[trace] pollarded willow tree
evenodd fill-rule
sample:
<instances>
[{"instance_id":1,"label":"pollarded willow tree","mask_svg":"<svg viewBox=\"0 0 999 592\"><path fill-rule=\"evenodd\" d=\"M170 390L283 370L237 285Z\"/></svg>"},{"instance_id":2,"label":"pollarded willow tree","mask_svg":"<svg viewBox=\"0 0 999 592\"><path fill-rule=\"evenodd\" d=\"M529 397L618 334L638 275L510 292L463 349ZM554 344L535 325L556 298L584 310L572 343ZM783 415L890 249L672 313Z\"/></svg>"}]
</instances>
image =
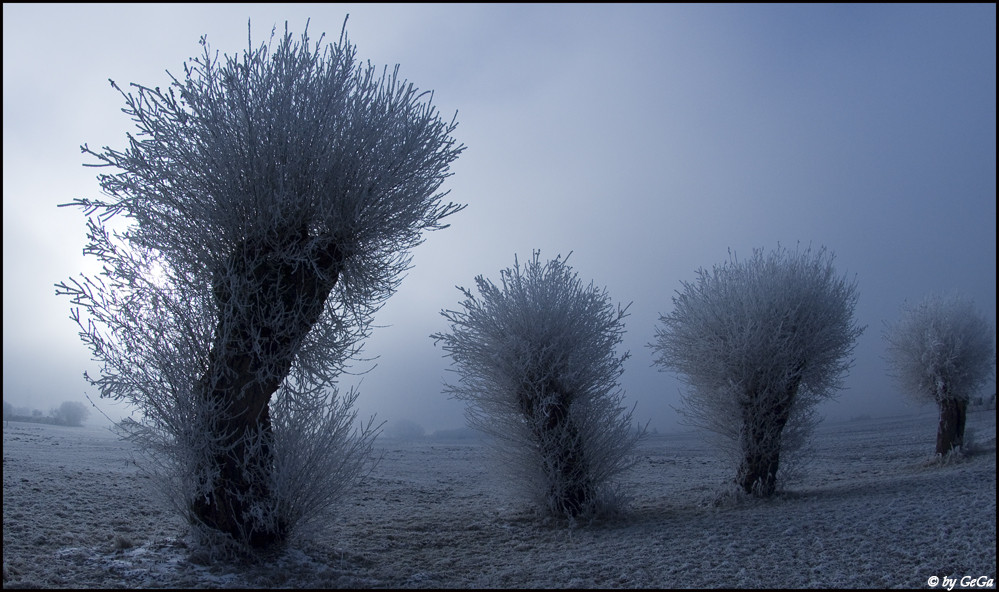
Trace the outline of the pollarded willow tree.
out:
<instances>
[{"instance_id":1,"label":"pollarded willow tree","mask_svg":"<svg viewBox=\"0 0 999 592\"><path fill-rule=\"evenodd\" d=\"M134 84L135 94L118 89L138 130L124 150L81 148L112 172L98 175L105 198L74 200L89 219L86 252L101 261L101 273L57 284L57 293L71 296L82 338L102 365L100 377L88 378L102 396L134 403L142 417L124 425L175 476L181 508L203 534L223 533L252 548L283 542L293 530L331 507L361 469L377 429L370 421L354 429L356 391L340 394L335 381L359 352L373 314L395 290L424 231L447 227L441 221L465 206L442 202L441 186L463 148L451 137L457 123L440 118L427 93L398 78L398 72L360 66L344 31L336 44L309 46L308 26L297 43L289 32L236 57L213 55L202 37L203 54L185 63L183 80L172 76L167 91Z\"/></svg>"},{"instance_id":2,"label":"pollarded willow tree","mask_svg":"<svg viewBox=\"0 0 999 592\"><path fill-rule=\"evenodd\" d=\"M623 395L617 385L628 353L618 356L614 351L622 338L627 307L613 306L606 291L584 284L561 257L542 263L537 251L529 263L500 271L500 287L481 276L475 278L479 296L464 288L459 288L465 297L460 311L444 310L441 314L450 322L450 332L431 335L451 358L460 380L445 387L457 399L467 401L466 415L471 426L492 436L514 484L529 493L552 515L575 518L590 514L613 503L612 479L631 466L631 452L644 431L633 425L631 412L622 406Z\"/></svg>"},{"instance_id":3,"label":"pollarded willow tree","mask_svg":"<svg viewBox=\"0 0 999 592\"><path fill-rule=\"evenodd\" d=\"M967 405L972 395L995 375L995 327L986 317L977 311L972 301L959 295L948 297L930 296L915 306L903 306L901 317L895 324L886 324L883 336L887 344L887 359L890 371L907 393L918 401L936 403L940 409L935 453L942 455L963 447Z\"/></svg>"},{"instance_id":4,"label":"pollarded willow tree","mask_svg":"<svg viewBox=\"0 0 999 592\"><path fill-rule=\"evenodd\" d=\"M674 311L660 317L661 326L656 328L656 364L678 373L691 389L683 397L683 412L692 424L715 432L734 445L738 466L736 482L744 492L766 497L775 493L782 459L800 450L816 421L812 410L820 400L832 396L852 363L848 358L864 328L854 324L853 315L858 295L856 285L834 274L833 256L824 249L791 252L781 247L768 254L759 248L748 261L740 261L735 257L711 270L699 269L695 282L685 282L673 298Z\"/></svg>"}]
</instances>

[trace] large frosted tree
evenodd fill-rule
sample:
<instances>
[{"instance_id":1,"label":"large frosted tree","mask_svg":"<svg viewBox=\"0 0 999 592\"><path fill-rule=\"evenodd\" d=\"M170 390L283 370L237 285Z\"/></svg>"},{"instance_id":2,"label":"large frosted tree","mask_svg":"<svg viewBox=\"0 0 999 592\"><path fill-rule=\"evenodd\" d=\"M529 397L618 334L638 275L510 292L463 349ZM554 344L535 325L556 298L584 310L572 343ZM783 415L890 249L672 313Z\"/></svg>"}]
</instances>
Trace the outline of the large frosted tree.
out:
<instances>
[{"instance_id":1,"label":"large frosted tree","mask_svg":"<svg viewBox=\"0 0 999 592\"><path fill-rule=\"evenodd\" d=\"M623 395L617 385L627 355L614 352L622 338L627 307L614 306L605 290L584 284L560 256L543 263L537 251L529 262L500 271L500 286L481 276L475 278L479 296L464 288L461 310L441 312L450 324L450 331L433 335L453 361L458 381L447 385L447 392L469 404L465 412L472 426L494 437L512 482L536 498L543 509L553 515L574 518L594 513L603 503L612 503L611 480L632 464L630 453L643 431L633 426L631 412L622 405Z\"/></svg>"},{"instance_id":2,"label":"large frosted tree","mask_svg":"<svg viewBox=\"0 0 999 592\"><path fill-rule=\"evenodd\" d=\"M70 295L82 337L102 365L99 377L88 377L104 396L134 403L142 417L124 426L174 473L185 513L203 532L227 534L254 548L284 541L293 528L330 505L359 470L375 430L370 422L352 430L356 392L339 393L335 383L369 332L371 316L394 291L425 231L447 227L441 221L464 206L442 202L441 186L463 148L452 137L456 124L440 118L428 95L391 72L361 65L343 31L337 43L311 45L306 31L297 42L285 27L285 34L235 56L213 54L204 38L202 55L186 62L182 79L172 76L166 89L133 84L131 93L118 89L137 131L123 150L81 148L110 171L98 176L105 197L73 201L87 215L88 243L84 252L100 260L102 272L58 284L57 293Z\"/></svg>"},{"instance_id":3,"label":"large frosted tree","mask_svg":"<svg viewBox=\"0 0 999 592\"><path fill-rule=\"evenodd\" d=\"M747 493L766 497L775 493L783 454L792 454L805 440L815 421L812 410L819 401L834 394L853 361L848 358L864 328L855 325L853 315L858 296L856 284L836 275L832 256L825 249L790 251L779 246L772 253L755 250L751 258L740 261L735 257L711 270L698 269L696 281L684 282L673 298L674 310L661 318L653 345L658 366L678 373L690 388L683 398L683 411L693 424L715 432L734 444L738 465L736 484Z\"/></svg>"},{"instance_id":4,"label":"large frosted tree","mask_svg":"<svg viewBox=\"0 0 999 592\"><path fill-rule=\"evenodd\" d=\"M887 344L887 359L890 371L908 395L919 401L936 403L940 409L935 453L945 454L956 448L963 447L967 405L972 395L995 375L995 326L966 298L956 295L951 297L931 296L916 305L905 305L899 320L893 324L886 324L883 336Z\"/></svg>"}]
</instances>

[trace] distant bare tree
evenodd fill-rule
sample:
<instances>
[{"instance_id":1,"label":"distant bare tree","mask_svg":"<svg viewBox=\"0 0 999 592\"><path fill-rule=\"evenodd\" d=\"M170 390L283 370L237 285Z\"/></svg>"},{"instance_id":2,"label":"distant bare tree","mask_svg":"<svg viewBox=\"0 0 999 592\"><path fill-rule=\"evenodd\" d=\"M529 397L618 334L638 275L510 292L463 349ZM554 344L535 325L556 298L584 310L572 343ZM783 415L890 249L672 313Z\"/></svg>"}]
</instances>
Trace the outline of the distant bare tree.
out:
<instances>
[{"instance_id":1,"label":"distant bare tree","mask_svg":"<svg viewBox=\"0 0 999 592\"><path fill-rule=\"evenodd\" d=\"M368 336L371 317L396 288L424 231L447 227L441 220L465 207L443 202L439 189L462 148L451 135L457 124L441 120L428 95L389 72L359 65L343 31L337 44L310 47L307 32L295 43L286 26L284 35L236 57L218 58L202 37L203 54L185 64L183 81L172 76L168 91L132 84L138 94L120 92L138 131L124 151L81 149L115 172L99 175L106 199L76 199L89 220L86 253L99 259L103 270L99 275L57 284L57 293L71 296L82 339L103 364L99 378L88 378L103 396L136 404L143 417L123 425L178 476L184 511L201 532L226 534L253 548L283 542L294 527L332 506L345 485L357 476L377 429L369 422L351 435L356 392L340 395L334 383Z\"/></svg>"},{"instance_id":2,"label":"distant bare tree","mask_svg":"<svg viewBox=\"0 0 999 592\"><path fill-rule=\"evenodd\" d=\"M502 270L500 287L480 276L475 278L480 296L459 287L465 297L460 311L441 311L451 325L450 332L432 335L452 359L460 380L445 387L455 398L469 402L466 412L470 425L494 437L516 484L530 491L552 515L574 518L593 512L603 502L611 503L609 480L631 466L630 454L644 430L634 428L630 411L624 408L618 382L627 354L614 354L624 332L623 323L627 308L614 307L606 291L584 285L560 257L542 264L537 251L529 263Z\"/></svg>"},{"instance_id":3,"label":"distant bare tree","mask_svg":"<svg viewBox=\"0 0 999 592\"><path fill-rule=\"evenodd\" d=\"M858 295L856 285L834 275L833 256L824 249L791 252L779 246L773 253L755 250L750 260L740 261L735 257L709 271L699 268L695 282L682 282L682 289L673 297L674 311L661 317L652 348L658 353L656 364L678 373L691 388L683 397L683 412L691 423L720 435L731 444L739 465L736 481L744 492L767 497L775 492L781 464L802 447L816 422L812 411L818 402L833 395L853 361L848 358L864 328L854 324L853 315Z\"/></svg>"},{"instance_id":4,"label":"distant bare tree","mask_svg":"<svg viewBox=\"0 0 999 592\"><path fill-rule=\"evenodd\" d=\"M914 306L904 305L900 319L894 324L886 323L883 336L887 344L887 359L890 372L908 394L919 401L936 403L940 409L935 453L942 455L963 446L967 406L971 396L995 375L995 326L976 310L972 301L962 296L931 296Z\"/></svg>"}]
</instances>

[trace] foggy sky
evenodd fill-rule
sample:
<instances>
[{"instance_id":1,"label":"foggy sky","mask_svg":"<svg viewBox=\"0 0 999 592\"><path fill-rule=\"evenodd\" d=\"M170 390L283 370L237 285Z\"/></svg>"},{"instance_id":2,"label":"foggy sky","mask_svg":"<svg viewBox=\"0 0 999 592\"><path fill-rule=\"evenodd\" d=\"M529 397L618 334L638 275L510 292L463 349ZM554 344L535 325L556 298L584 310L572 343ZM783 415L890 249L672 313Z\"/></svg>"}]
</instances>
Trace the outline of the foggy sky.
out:
<instances>
[{"instance_id":1,"label":"foggy sky","mask_svg":"<svg viewBox=\"0 0 999 592\"><path fill-rule=\"evenodd\" d=\"M255 48L286 21L296 38L311 16L310 37L336 41L348 12L347 33L363 62L400 67L400 75L432 95L442 118L457 113L456 139L468 147L452 168L447 199L469 205L413 252L413 268L379 314L364 353L378 360L354 368L364 376L343 376L342 387L360 386L359 415L418 422L428 430L463 426L463 405L441 394L449 362L428 335L447 328L440 309L455 308L478 273L498 281L499 271L539 249L544 259L573 252L568 262L583 280L606 288L615 302L632 303L623 348L632 352L620 384L637 418L661 430L676 430L681 381L652 367L654 328L683 279L755 248L825 246L835 254L836 269L859 283L858 322L867 327L854 352L855 363L838 398L819 407L828 419L904 412L912 408L885 372L882 323L896 320L901 305L933 293L965 293L994 323L996 314L996 5L951 5L265 5L3 5L3 341L4 401L46 410L91 391L81 372L97 370L69 317L69 298L54 296L54 284L96 266L83 258L84 218L78 209L55 206L98 193L97 169L83 168L79 145L124 147L132 126L108 80L166 87L206 34L213 49L232 55L246 49L248 18ZM128 410L104 401L99 406L115 418Z\"/></svg>"}]
</instances>

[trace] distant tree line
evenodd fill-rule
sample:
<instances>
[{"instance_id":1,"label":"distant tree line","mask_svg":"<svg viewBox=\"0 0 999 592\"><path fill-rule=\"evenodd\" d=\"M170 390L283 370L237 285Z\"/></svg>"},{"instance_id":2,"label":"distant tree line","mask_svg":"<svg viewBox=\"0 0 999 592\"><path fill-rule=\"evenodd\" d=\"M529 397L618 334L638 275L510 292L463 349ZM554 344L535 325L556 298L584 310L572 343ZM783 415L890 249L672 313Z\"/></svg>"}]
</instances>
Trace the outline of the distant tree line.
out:
<instances>
[{"instance_id":1,"label":"distant tree line","mask_svg":"<svg viewBox=\"0 0 999 592\"><path fill-rule=\"evenodd\" d=\"M388 421L382 432L383 437L401 440L482 440L483 434L479 431L469 426L465 426L446 429L439 429L431 431L426 430L422 424L409 419L401 419Z\"/></svg>"},{"instance_id":2,"label":"distant tree line","mask_svg":"<svg viewBox=\"0 0 999 592\"><path fill-rule=\"evenodd\" d=\"M73 401L64 402L57 408L51 409L46 416L41 410L24 407L15 407L10 403L4 400L3 407L3 420L68 426L75 427L81 427L91 411L82 403Z\"/></svg>"}]
</instances>

